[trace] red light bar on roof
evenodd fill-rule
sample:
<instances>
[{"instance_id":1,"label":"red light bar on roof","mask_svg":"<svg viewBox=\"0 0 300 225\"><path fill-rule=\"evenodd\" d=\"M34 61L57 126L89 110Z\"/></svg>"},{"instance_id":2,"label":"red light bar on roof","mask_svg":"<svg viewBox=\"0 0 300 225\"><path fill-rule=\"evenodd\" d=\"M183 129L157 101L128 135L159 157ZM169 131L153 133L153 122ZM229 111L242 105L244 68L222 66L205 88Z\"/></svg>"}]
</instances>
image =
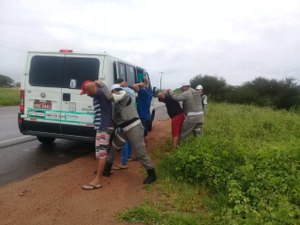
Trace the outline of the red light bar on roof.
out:
<instances>
[{"instance_id":1,"label":"red light bar on roof","mask_svg":"<svg viewBox=\"0 0 300 225\"><path fill-rule=\"evenodd\" d=\"M70 49L60 49L59 52L64 53L68 53L68 52L72 53L74 51Z\"/></svg>"}]
</instances>

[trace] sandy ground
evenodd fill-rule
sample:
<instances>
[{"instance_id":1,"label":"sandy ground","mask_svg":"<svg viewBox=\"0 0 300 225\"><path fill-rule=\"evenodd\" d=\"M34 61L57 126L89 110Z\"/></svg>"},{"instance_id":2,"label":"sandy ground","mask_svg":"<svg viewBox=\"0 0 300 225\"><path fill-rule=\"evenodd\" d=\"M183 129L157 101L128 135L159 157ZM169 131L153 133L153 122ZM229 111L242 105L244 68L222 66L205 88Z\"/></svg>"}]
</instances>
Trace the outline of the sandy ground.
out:
<instances>
[{"instance_id":1,"label":"sandy ground","mask_svg":"<svg viewBox=\"0 0 300 225\"><path fill-rule=\"evenodd\" d=\"M139 204L145 200L153 197L145 189L142 183L145 175L141 166L138 162L130 162L128 170L116 171L111 178L103 178L102 181L103 188L91 191L82 191L81 186L93 179L96 163L93 154L77 159L65 165L61 165L22 181L16 182L0 188L0 224L5 225L35 225L39 224L44 225L52 224L59 225L78 224L82 225L103 224L107 225L122 224L116 220L116 213ZM149 152L160 145L165 143L166 138L170 136L169 120L155 121L153 131L149 133L147 144Z\"/></svg>"}]
</instances>

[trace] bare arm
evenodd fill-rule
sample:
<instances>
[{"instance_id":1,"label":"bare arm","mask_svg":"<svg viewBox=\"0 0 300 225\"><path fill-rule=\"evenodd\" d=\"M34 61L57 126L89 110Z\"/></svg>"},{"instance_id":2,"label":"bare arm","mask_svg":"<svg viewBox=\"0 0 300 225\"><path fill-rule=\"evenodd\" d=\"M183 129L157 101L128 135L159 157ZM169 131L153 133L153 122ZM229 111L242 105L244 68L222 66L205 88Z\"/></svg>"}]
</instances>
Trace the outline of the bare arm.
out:
<instances>
[{"instance_id":1,"label":"bare arm","mask_svg":"<svg viewBox=\"0 0 300 225\"><path fill-rule=\"evenodd\" d=\"M180 94L181 95L176 95L173 93L170 94L173 99L179 101L183 101L188 99L189 95L190 94L186 91Z\"/></svg>"},{"instance_id":2,"label":"bare arm","mask_svg":"<svg viewBox=\"0 0 300 225\"><path fill-rule=\"evenodd\" d=\"M142 88L144 85L144 83L142 82L138 83L133 84L133 86L132 87L134 91L139 92L141 86Z\"/></svg>"}]
</instances>

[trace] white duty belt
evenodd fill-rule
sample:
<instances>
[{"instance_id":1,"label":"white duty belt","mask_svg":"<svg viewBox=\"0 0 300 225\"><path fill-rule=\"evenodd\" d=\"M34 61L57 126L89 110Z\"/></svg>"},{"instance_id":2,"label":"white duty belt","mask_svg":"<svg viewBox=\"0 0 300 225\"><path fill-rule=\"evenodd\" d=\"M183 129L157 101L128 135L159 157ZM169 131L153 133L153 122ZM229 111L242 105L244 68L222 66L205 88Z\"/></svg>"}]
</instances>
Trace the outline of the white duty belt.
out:
<instances>
[{"instance_id":1,"label":"white duty belt","mask_svg":"<svg viewBox=\"0 0 300 225\"><path fill-rule=\"evenodd\" d=\"M204 114L203 111L198 111L200 112L191 112L187 113L187 116L191 116L202 115Z\"/></svg>"},{"instance_id":2,"label":"white duty belt","mask_svg":"<svg viewBox=\"0 0 300 225\"><path fill-rule=\"evenodd\" d=\"M124 131L127 131L141 123L141 120L139 119L135 121L127 126L121 129Z\"/></svg>"}]
</instances>

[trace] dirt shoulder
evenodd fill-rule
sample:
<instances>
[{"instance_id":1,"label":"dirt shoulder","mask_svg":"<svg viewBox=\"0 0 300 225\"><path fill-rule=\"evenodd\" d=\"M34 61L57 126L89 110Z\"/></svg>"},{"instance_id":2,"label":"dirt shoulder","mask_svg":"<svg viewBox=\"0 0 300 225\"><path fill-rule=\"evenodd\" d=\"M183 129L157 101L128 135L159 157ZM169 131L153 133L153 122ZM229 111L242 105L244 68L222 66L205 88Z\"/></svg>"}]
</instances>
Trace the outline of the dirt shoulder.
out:
<instances>
[{"instance_id":1,"label":"dirt shoulder","mask_svg":"<svg viewBox=\"0 0 300 225\"><path fill-rule=\"evenodd\" d=\"M142 182L145 175L141 166L138 162L130 162L128 170L116 171L111 178L103 178L102 182L103 188L91 191L82 191L81 186L93 178L96 166L96 162L92 153L90 155L77 159L67 164L61 165L22 181L16 182L0 188L0 212L1 224L6 225L11 224L18 225L31 224L29 225L42 224L64 224L62 225L75 224L87 225L96 224L103 224L107 225L120 224L116 220L114 215L118 212L130 207L137 205L145 200L153 197L145 189ZM165 143L166 138L170 136L169 120L154 121L153 131L149 133L148 142L148 151L151 151L160 145Z\"/></svg>"}]
</instances>

